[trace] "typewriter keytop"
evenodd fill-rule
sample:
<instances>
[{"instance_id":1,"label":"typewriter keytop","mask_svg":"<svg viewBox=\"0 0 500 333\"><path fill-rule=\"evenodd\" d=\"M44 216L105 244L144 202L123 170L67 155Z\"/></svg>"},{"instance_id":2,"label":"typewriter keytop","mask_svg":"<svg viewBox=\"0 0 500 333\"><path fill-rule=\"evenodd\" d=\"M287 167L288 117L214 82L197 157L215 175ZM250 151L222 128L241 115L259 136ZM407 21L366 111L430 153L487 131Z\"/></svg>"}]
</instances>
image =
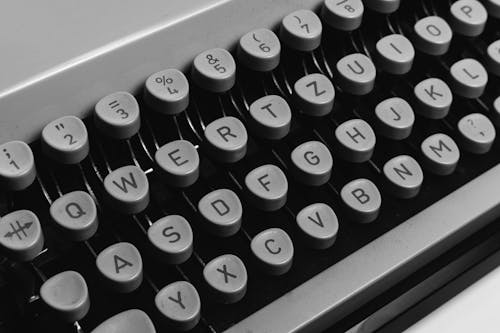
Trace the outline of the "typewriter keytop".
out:
<instances>
[{"instance_id":1,"label":"typewriter keytop","mask_svg":"<svg viewBox=\"0 0 500 333\"><path fill-rule=\"evenodd\" d=\"M240 230L243 212L242 205L237 195L233 191L226 189L218 189L207 194L198 202L198 209L200 213L206 221L209 232L219 236L225 237L233 235Z\"/></svg>"},{"instance_id":2,"label":"typewriter keytop","mask_svg":"<svg viewBox=\"0 0 500 333\"><path fill-rule=\"evenodd\" d=\"M377 128L382 135L388 138L396 140L401 140L407 138L411 133L415 119L415 116L412 108L406 100L398 97L392 97L380 102L375 109L375 114L377 118Z\"/></svg>"},{"instance_id":3,"label":"typewriter keytop","mask_svg":"<svg viewBox=\"0 0 500 333\"><path fill-rule=\"evenodd\" d=\"M488 16L487 12L483 5L478 0L458 0L450 7L451 17L451 26L456 33L466 36L473 37L479 36L484 30Z\"/></svg>"},{"instance_id":4,"label":"typewriter keytop","mask_svg":"<svg viewBox=\"0 0 500 333\"><path fill-rule=\"evenodd\" d=\"M90 303L88 290L86 282L82 275L74 271L65 271L51 277L51 278L43 283L40 290L40 295L43 300L51 309L55 310L58 316L63 320L70 323L80 320L86 315L90 307Z\"/></svg>"},{"instance_id":5,"label":"typewriter keytop","mask_svg":"<svg viewBox=\"0 0 500 333\"><path fill-rule=\"evenodd\" d=\"M425 167L430 171L438 175L447 175L453 173L456 167L460 157L460 151L454 140L445 134L437 133L426 138L421 145L421 149L425 159Z\"/></svg>"},{"instance_id":6,"label":"typewriter keytop","mask_svg":"<svg viewBox=\"0 0 500 333\"><path fill-rule=\"evenodd\" d=\"M0 184L7 190L12 190L16 191L24 189L31 185L36 177L36 171L33 153L30 147L25 143L21 141L11 141L0 145Z\"/></svg>"},{"instance_id":7,"label":"typewriter keytop","mask_svg":"<svg viewBox=\"0 0 500 333\"><path fill-rule=\"evenodd\" d=\"M279 65L281 49L280 41L273 31L263 28L252 31L246 34L240 39L237 52L239 60L250 69L263 72L271 71Z\"/></svg>"},{"instance_id":8,"label":"typewriter keytop","mask_svg":"<svg viewBox=\"0 0 500 333\"><path fill-rule=\"evenodd\" d=\"M366 6L372 10L376 11L383 14L387 14L395 12L399 8L400 4L400 0L366 0L364 1L366 5Z\"/></svg>"},{"instance_id":9,"label":"typewriter keytop","mask_svg":"<svg viewBox=\"0 0 500 333\"><path fill-rule=\"evenodd\" d=\"M488 79L488 73L481 63L474 59L468 58L456 62L452 65L450 71L452 78L452 86L454 93L466 98L476 98L481 96L485 90Z\"/></svg>"},{"instance_id":10,"label":"typewriter keytop","mask_svg":"<svg viewBox=\"0 0 500 333\"><path fill-rule=\"evenodd\" d=\"M376 43L376 48L378 55L378 63L383 70L389 73L399 75L405 74L411 70L415 55L415 51L412 44L405 36L398 34L393 34L384 37Z\"/></svg>"},{"instance_id":11,"label":"typewriter keytop","mask_svg":"<svg viewBox=\"0 0 500 333\"><path fill-rule=\"evenodd\" d=\"M419 20L414 26L415 38L415 47L420 50L420 51L430 55L443 55L448 51L453 35L452 31L447 22L439 16L429 16Z\"/></svg>"},{"instance_id":12,"label":"typewriter keytop","mask_svg":"<svg viewBox=\"0 0 500 333\"><path fill-rule=\"evenodd\" d=\"M128 293L138 288L142 282L143 276L143 267L141 255L135 246L131 243L121 242L112 245L100 252L96 260L96 264L99 271L113 289L119 292Z\"/></svg>"},{"instance_id":13,"label":"typewriter keytop","mask_svg":"<svg viewBox=\"0 0 500 333\"><path fill-rule=\"evenodd\" d=\"M239 161L245 156L247 149L247 144L248 136L245 127L241 121L234 117L229 116L220 118L210 123L205 129L204 135L208 143L208 149L215 159L221 162L231 163Z\"/></svg>"},{"instance_id":14,"label":"typewriter keytop","mask_svg":"<svg viewBox=\"0 0 500 333\"><path fill-rule=\"evenodd\" d=\"M363 54L359 53L356 53L345 56L336 63L336 68L339 75L339 83L341 88L346 92L355 95L364 95L370 93L373 89L376 77L376 69L370 58Z\"/></svg>"},{"instance_id":15,"label":"typewriter keytop","mask_svg":"<svg viewBox=\"0 0 500 333\"><path fill-rule=\"evenodd\" d=\"M483 3L485 6L487 10L489 15L495 18L500 19L500 0L485 0Z\"/></svg>"},{"instance_id":16,"label":"typewriter keytop","mask_svg":"<svg viewBox=\"0 0 500 333\"><path fill-rule=\"evenodd\" d=\"M184 140L178 140L167 143L155 152L155 160L162 172L162 176L170 185L178 187L187 187L195 183L199 175L199 166L200 162L198 152L191 142Z\"/></svg>"},{"instance_id":17,"label":"typewriter keytop","mask_svg":"<svg viewBox=\"0 0 500 333\"><path fill-rule=\"evenodd\" d=\"M80 162L88 155L89 149L89 144L87 130L82 120L74 116L66 116L55 120L45 126L42 132L42 149L46 155L61 163L68 164L75 164Z\"/></svg>"},{"instance_id":18,"label":"typewriter keytop","mask_svg":"<svg viewBox=\"0 0 500 333\"><path fill-rule=\"evenodd\" d=\"M75 241L81 241L86 240L93 236L97 230L98 226L97 209L94 201L88 193L81 191L75 191L66 194L54 201L50 208L50 214L52 219L60 228L68 239Z\"/></svg>"},{"instance_id":19,"label":"typewriter keytop","mask_svg":"<svg viewBox=\"0 0 500 333\"><path fill-rule=\"evenodd\" d=\"M29 261L33 259L42 251L44 244L44 237L38 217L32 212L28 210L18 210L5 215L0 218L0 244L4 249L6 254L14 260L25 261Z\"/></svg>"},{"instance_id":20,"label":"typewriter keytop","mask_svg":"<svg viewBox=\"0 0 500 333\"><path fill-rule=\"evenodd\" d=\"M268 164L256 168L246 175L245 182L251 200L256 207L265 211L272 211L277 210L283 207L287 200L288 184L286 176L281 169L274 165Z\"/></svg>"},{"instance_id":21,"label":"typewriter keytop","mask_svg":"<svg viewBox=\"0 0 500 333\"><path fill-rule=\"evenodd\" d=\"M247 273L245 265L237 256L230 254L222 255L212 260L204 267L203 274L205 280L212 290L218 301L222 303L233 303L237 302L243 298L246 292L247 286Z\"/></svg>"},{"instance_id":22,"label":"typewriter keytop","mask_svg":"<svg viewBox=\"0 0 500 333\"><path fill-rule=\"evenodd\" d=\"M146 208L149 203L149 185L147 177L143 171L136 166L125 166L115 170L108 174L104 180L104 186L108 195L111 205L115 210L123 214L134 214L140 212Z\"/></svg>"},{"instance_id":23,"label":"typewriter keytop","mask_svg":"<svg viewBox=\"0 0 500 333\"><path fill-rule=\"evenodd\" d=\"M280 37L283 43L292 49L303 51L311 51L317 48L321 44L322 28L322 23L318 16L313 11L303 9L302 10L298 10L286 16L282 21L280 32Z\"/></svg>"},{"instance_id":24,"label":"typewriter keytop","mask_svg":"<svg viewBox=\"0 0 500 333\"><path fill-rule=\"evenodd\" d=\"M192 253L193 249L193 234L189 222L183 217L179 215L170 215L161 218L152 224L148 230L148 237L153 246L160 251L160 258L167 263L172 264L179 264L188 260Z\"/></svg>"},{"instance_id":25,"label":"typewriter keytop","mask_svg":"<svg viewBox=\"0 0 500 333\"><path fill-rule=\"evenodd\" d=\"M481 113L474 113L464 116L458 123L458 129L462 136L462 145L464 149L472 153L481 154L487 153L491 148L496 136L496 132L495 128L489 119Z\"/></svg>"},{"instance_id":26,"label":"typewriter keytop","mask_svg":"<svg viewBox=\"0 0 500 333\"><path fill-rule=\"evenodd\" d=\"M325 0L323 4L322 11L321 13L323 18L328 25L336 29L344 31L351 31L357 29L361 25L364 11L363 1L359 0Z\"/></svg>"},{"instance_id":27,"label":"typewriter keytop","mask_svg":"<svg viewBox=\"0 0 500 333\"><path fill-rule=\"evenodd\" d=\"M140 310L136 309L130 309L122 312L110 318L103 322L90 333L156 333L155 328L151 320L147 314Z\"/></svg>"},{"instance_id":28,"label":"typewriter keytop","mask_svg":"<svg viewBox=\"0 0 500 333\"><path fill-rule=\"evenodd\" d=\"M294 85L295 99L298 105L298 108L304 113L311 116L324 116L331 112L334 102L335 94L335 90L332 83L325 75L316 73L314 74L310 74L299 79Z\"/></svg>"},{"instance_id":29,"label":"typewriter keytop","mask_svg":"<svg viewBox=\"0 0 500 333\"><path fill-rule=\"evenodd\" d=\"M166 286L159 291L155 298L156 307L168 322L171 327L181 331L186 331L191 329L197 325L201 316L201 303L199 295L195 287L190 283L186 281L177 281Z\"/></svg>"},{"instance_id":30,"label":"typewriter keytop","mask_svg":"<svg viewBox=\"0 0 500 333\"><path fill-rule=\"evenodd\" d=\"M170 115L178 114L186 110L189 104L189 84L187 79L183 73L176 69L168 69L152 74L146 81L144 91L144 100L150 108L157 112Z\"/></svg>"},{"instance_id":31,"label":"typewriter keytop","mask_svg":"<svg viewBox=\"0 0 500 333\"><path fill-rule=\"evenodd\" d=\"M498 76L500 76L500 39L499 39L489 45L487 49L487 62L489 71Z\"/></svg>"},{"instance_id":32,"label":"typewriter keytop","mask_svg":"<svg viewBox=\"0 0 500 333\"><path fill-rule=\"evenodd\" d=\"M102 98L95 106L94 121L95 125L103 134L116 139L124 139L132 137L139 131L141 124L140 115L140 111L138 103L134 96L127 92L116 92Z\"/></svg>"},{"instance_id":33,"label":"typewriter keytop","mask_svg":"<svg viewBox=\"0 0 500 333\"><path fill-rule=\"evenodd\" d=\"M361 223L369 223L374 221L378 216L381 205L381 195L376 185L368 179L357 179L350 182L343 187L341 191L341 197L349 212L348 217L352 220Z\"/></svg>"},{"instance_id":34,"label":"typewriter keytop","mask_svg":"<svg viewBox=\"0 0 500 333\"><path fill-rule=\"evenodd\" d=\"M443 119L448 113L453 100L453 95L448 85L440 79L436 78L428 78L417 84L414 89L414 93L418 105L415 111L419 114L427 118L434 119Z\"/></svg>"},{"instance_id":35,"label":"typewriter keytop","mask_svg":"<svg viewBox=\"0 0 500 333\"><path fill-rule=\"evenodd\" d=\"M291 268L293 260L294 250L293 244L291 239L286 232L278 228L271 228L261 232L254 237L251 242L251 249L254 255L265 272L271 275L281 275L287 272Z\"/></svg>"},{"instance_id":36,"label":"typewriter keytop","mask_svg":"<svg viewBox=\"0 0 500 333\"><path fill-rule=\"evenodd\" d=\"M348 161L359 163L367 161L372 157L376 142L376 137L370 125L365 121L361 119L351 119L339 125L335 131L335 136L338 142L339 153L341 154L342 158Z\"/></svg>"},{"instance_id":37,"label":"typewriter keytop","mask_svg":"<svg viewBox=\"0 0 500 333\"><path fill-rule=\"evenodd\" d=\"M319 186L325 184L330 178L333 165L333 158L328 148L322 143L318 141L310 141L301 144L294 149L291 154L291 159L294 165L296 174L296 179L301 182L307 185Z\"/></svg>"},{"instance_id":38,"label":"typewriter keytop","mask_svg":"<svg viewBox=\"0 0 500 333\"><path fill-rule=\"evenodd\" d=\"M290 107L284 98L276 95L269 95L260 98L252 103L249 110L252 120L252 125L256 136L259 136L266 139L278 140L286 136L289 133L292 116Z\"/></svg>"},{"instance_id":39,"label":"typewriter keytop","mask_svg":"<svg viewBox=\"0 0 500 333\"><path fill-rule=\"evenodd\" d=\"M236 65L231 53L224 49L218 48L214 48L200 53L194 60L191 73L193 80L202 88L211 92L220 93L226 92L232 88L235 82L236 75Z\"/></svg>"},{"instance_id":40,"label":"typewriter keytop","mask_svg":"<svg viewBox=\"0 0 500 333\"><path fill-rule=\"evenodd\" d=\"M383 172L387 180L389 192L395 196L406 199L414 197L419 193L423 180L423 172L417 161L410 156L406 155L401 155L393 158L386 163L383 168Z\"/></svg>"},{"instance_id":41,"label":"typewriter keytop","mask_svg":"<svg viewBox=\"0 0 500 333\"><path fill-rule=\"evenodd\" d=\"M318 249L325 249L333 245L336 239L339 228L338 218L331 207L323 203L315 203L304 208L296 215L296 221L299 227L305 235L306 241L311 248Z\"/></svg>"}]
</instances>

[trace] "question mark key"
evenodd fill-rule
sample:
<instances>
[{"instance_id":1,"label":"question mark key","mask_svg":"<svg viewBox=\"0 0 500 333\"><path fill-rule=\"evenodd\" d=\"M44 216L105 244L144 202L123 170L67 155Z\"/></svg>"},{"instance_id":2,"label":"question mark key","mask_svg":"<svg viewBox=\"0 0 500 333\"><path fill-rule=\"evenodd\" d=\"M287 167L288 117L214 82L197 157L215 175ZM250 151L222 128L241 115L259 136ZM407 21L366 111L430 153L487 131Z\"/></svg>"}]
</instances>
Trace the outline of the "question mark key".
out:
<instances>
[{"instance_id":1,"label":"question mark key","mask_svg":"<svg viewBox=\"0 0 500 333\"><path fill-rule=\"evenodd\" d=\"M463 117L458 123L458 129L461 135L461 142L464 149L472 153L479 154L487 153L491 148L496 136L496 131L494 126L490 120L484 115L480 113L473 113Z\"/></svg>"}]
</instances>

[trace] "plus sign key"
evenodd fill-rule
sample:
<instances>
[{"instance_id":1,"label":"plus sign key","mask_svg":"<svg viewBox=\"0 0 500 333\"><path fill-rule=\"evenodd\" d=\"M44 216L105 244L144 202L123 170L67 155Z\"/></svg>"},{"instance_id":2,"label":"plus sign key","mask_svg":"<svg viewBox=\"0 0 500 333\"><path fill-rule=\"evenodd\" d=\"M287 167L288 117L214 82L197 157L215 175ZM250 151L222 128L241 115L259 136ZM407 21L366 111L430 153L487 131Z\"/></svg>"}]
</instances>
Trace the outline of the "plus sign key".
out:
<instances>
[{"instance_id":1,"label":"plus sign key","mask_svg":"<svg viewBox=\"0 0 500 333\"><path fill-rule=\"evenodd\" d=\"M19 141L11 141L0 145L0 187L9 190L23 190L32 184L36 176L36 172L33 154L30 147L26 143Z\"/></svg>"},{"instance_id":2,"label":"plus sign key","mask_svg":"<svg viewBox=\"0 0 500 333\"><path fill-rule=\"evenodd\" d=\"M246 292L247 286L247 272L244 264L236 255L227 254L218 257L209 262L205 267L203 271L203 275L207 284L211 287L212 291L221 303L233 303L237 302L243 298Z\"/></svg>"},{"instance_id":3,"label":"plus sign key","mask_svg":"<svg viewBox=\"0 0 500 333\"><path fill-rule=\"evenodd\" d=\"M32 212L28 210L18 210L4 216L0 219L0 245L12 259L22 261L29 261L36 257L43 248L44 243L44 239L40 223L36 215Z\"/></svg>"}]
</instances>

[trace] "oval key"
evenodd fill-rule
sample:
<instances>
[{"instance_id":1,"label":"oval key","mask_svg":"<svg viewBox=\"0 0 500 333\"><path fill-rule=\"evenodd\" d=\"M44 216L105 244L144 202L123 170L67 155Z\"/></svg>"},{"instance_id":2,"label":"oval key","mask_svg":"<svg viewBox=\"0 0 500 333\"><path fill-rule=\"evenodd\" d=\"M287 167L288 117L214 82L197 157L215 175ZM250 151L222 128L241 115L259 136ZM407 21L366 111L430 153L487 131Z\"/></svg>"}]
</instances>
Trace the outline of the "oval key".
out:
<instances>
[{"instance_id":1,"label":"oval key","mask_svg":"<svg viewBox=\"0 0 500 333\"><path fill-rule=\"evenodd\" d=\"M156 333L155 328L151 320L146 313L137 309L133 309L124 311L110 318L103 322L90 333L139 333L137 332L146 333Z\"/></svg>"},{"instance_id":2,"label":"oval key","mask_svg":"<svg viewBox=\"0 0 500 333\"><path fill-rule=\"evenodd\" d=\"M32 212L28 210L18 210L5 215L0 218L0 244L5 251L6 254L14 260L23 261L29 261L33 259L42 251L44 244L44 238L38 217Z\"/></svg>"},{"instance_id":3,"label":"oval key","mask_svg":"<svg viewBox=\"0 0 500 333\"><path fill-rule=\"evenodd\" d=\"M134 96L127 92L115 92L104 97L97 103L94 109L94 120L95 126L99 129L101 133L115 139L124 139L132 137L139 131L141 124L140 115L140 111L138 103Z\"/></svg>"},{"instance_id":4,"label":"oval key","mask_svg":"<svg viewBox=\"0 0 500 333\"><path fill-rule=\"evenodd\" d=\"M484 30L488 16L487 12L483 5L478 0L458 0L450 6L451 18L451 25L454 31L464 36L473 37L479 36Z\"/></svg>"},{"instance_id":5,"label":"oval key","mask_svg":"<svg viewBox=\"0 0 500 333\"><path fill-rule=\"evenodd\" d=\"M315 13L309 10L301 9L287 15L282 21L280 31L280 38L286 45L292 49L300 51L312 51L318 47L321 43L322 29L321 21Z\"/></svg>"},{"instance_id":6,"label":"oval key","mask_svg":"<svg viewBox=\"0 0 500 333\"><path fill-rule=\"evenodd\" d=\"M397 11L400 5L400 0L366 0L364 1L366 5L366 6L372 10L376 11L383 14L389 14L394 12Z\"/></svg>"},{"instance_id":7,"label":"oval key","mask_svg":"<svg viewBox=\"0 0 500 333\"><path fill-rule=\"evenodd\" d=\"M416 112L425 117L431 119L442 119L447 115L453 100L453 95L448 85L440 79L436 78L428 78L417 84L414 89L414 94L416 98L417 104Z\"/></svg>"},{"instance_id":8,"label":"oval key","mask_svg":"<svg viewBox=\"0 0 500 333\"><path fill-rule=\"evenodd\" d=\"M343 187L341 191L341 197L349 212L348 217L353 220L360 223L369 223L374 221L378 216L381 205L381 196L378 189L374 183L367 179L357 179L350 182Z\"/></svg>"},{"instance_id":9,"label":"oval key","mask_svg":"<svg viewBox=\"0 0 500 333\"><path fill-rule=\"evenodd\" d=\"M82 120L74 116L66 116L55 120L45 126L42 132L42 151L48 156L61 163L68 164L75 164L81 162L88 154L89 150L89 146L87 130Z\"/></svg>"},{"instance_id":10,"label":"oval key","mask_svg":"<svg viewBox=\"0 0 500 333\"><path fill-rule=\"evenodd\" d=\"M251 31L242 36L239 42L237 54L240 61L250 69L257 71L264 72L271 71L277 67L280 61L281 45L279 40L275 33L268 29L262 28Z\"/></svg>"},{"instance_id":11,"label":"oval key","mask_svg":"<svg viewBox=\"0 0 500 333\"><path fill-rule=\"evenodd\" d=\"M245 127L241 121L234 117L229 116L227 117L220 118L210 123L205 129L204 135L208 143L207 148L214 158L221 162L230 163L236 162L242 159L246 155L248 136Z\"/></svg>"},{"instance_id":12,"label":"oval key","mask_svg":"<svg viewBox=\"0 0 500 333\"><path fill-rule=\"evenodd\" d=\"M495 128L489 119L481 113L474 113L464 116L458 123L458 129L462 136L462 145L464 149L472 153L479 154L487 153L491 148L496 137L496 132Z\"/></svg>"},{"instance_id":13,"label":"oval key","mask_svg":"<svg viewBox=\"0 0 500 333\"><path fill-rule=\"evenodd\" d=\"M290 129L292 114L289 106L285 99L276 95L269 95L260 98L252 103L249 110L252 122L251 123L256 135L266 139L277 140L281 139L287 135Z\"/></svg>"},{"instance_id":14,"label":"oval key","mask_svg":"<svg viewBox=\"0 0 500 333\"><path fill-rule=\"evenodd\" d=\"M333 28L344 31L352 31L356 29L361 25L364 11L363 1L359 0L325 0L321 12L323 18L327 24Z\"/></svg>"},{"instance_id":15,"label":"oval key","mask_svg":"<svg viewBox=\"0 0 500 333\"><path fill-rule=\"evenodd\" d=\"M0 185L6 190L20 191L26 188L32 184L36 176L36 171L33 153L30 147L25 143L21 141L11 141L0 145Z\"/></svg>"},{"instance_id":16,"label":"oval key","mask_svg":"<svg viewBox=\"0 0 500 333\"><path fill-rule=\"evenodd\" d=\"M214 48L200 53L194 60L191 73L194 81L202 88L211 92L220 93L230 90L234 86L236 75L236 64L231 54L227 50L219 48Z\"/></svg>"},{"instance_id":17,"label":"oval key","mask_svg":"<svg viewBox=\"0 0 500 333\"><path fill-rule=\"evenodd\" d=\"M485 6L487 10L489 15L495 18L500 19L500 0L485 0L483 3Z\"/></svg>"},{"instance_id":18,"label":"oval key","mask_svg":"<svg viewBox=\"0 0 500 333\"><path fill-rule=\"evenodd\" d=\"M418 20L414 27L415 37L415 47L426 54L438 56L439 55L443 55L448 51L453 35L452 31L447 22L439 16L429 16Z\"/></svg>"},{"instance_id":19,"label":"oval key","mask_svg":"<svg viewBox=\"0 0 500 333\"><path fill-rule=\"evenodd\" d=\"M130 243L122 242L111 245L99 253L96 260L96 264L99 271L113 289L119 292L128 293L138 288L142 282L143 278L143 267L141 255L135 246Z\"/></svg>"},{"instance_id":20,"label":"oval key","mask_svg":"<svg viewBox=\"0 0 500 333\"><path fill-rule=\"evenodd\" d=\"M51 277L51 278L44 282L40 290L40 295L43 300L51 309L55 310L59 317L66 322L71 323L83 319L88 312L90 305L89 295L87 285L84 278L78 272L72 271L65 271Z\"/></svg>"},{"instance_id":21,"label":"oval key","mask_svg":"<svg viewBox=\"0 0 500 333\"><path fill-rule=\"evenodd\" d=\"M304 208L297 214L296 219L297 224L304 234L307 243L311 248L318 249L325 249L331 247L334 243L336 239L339 227L338 218L331 207L323 203L315 203Z\"/></svg>"},{"instance_id":22,"label":"oval key","mask_svg":"<svg viewBox=\"0 0 500 333\"><path fill-rule=\"evenodd\" d=\"M199 166L200 162L198 152L191 142L184 140L176 140L163 145L155 154L155 161L160 168L162 176L170 185L178 187L187 187L195 183L199 175Z\"/></svg>"},{"instance_id":23,"label":"oval key","mask_svg":"<svg viewBox=\"0 0 500 333\"><path fill-rule=\"evenodd\" d=\"M364 95L370 93L373 89L376 76L376 69L370 58L363 54L359 53L355 53L346 56L339 60L336 65L336 69L339 76L339 84L345 92L355 95Z\"/></svg>"},{"instance_id":24,"label":"oval key","mask_svg":"<svg viewBox=\"0 0 500 333\"><path fill-rule=\"evenodd\" d=\"M203 272L204 279L210 287L216 299L222 303L236 303L244 297L247 287L247 273L245 265L237 256L230 254L222 255L212 260L204 267Z\"/></svg>"},{"instance_id":25,"label":"oval key","mask_svg":"<svg viewBox=\"0 0 500 333\"><path fill-rule=\"evenodd\" d=\"M254 204L258 208L265 211L272 211L277 210L284 206L287 200L288 184L286 176L281 169L274 165L268 164L256 168L247 174L245 178L245 184L247 188L250 199Z\"/></svg>"},{"instance_id":26,"label":"oval key","mask_svg":"<svg viewBox=\"0 0 500 333\"><path fill-rule=\"evenodd\" d=\"M170 264L180 264L188 260L192 253L193 249L193 234L189 222L183 217L179 215L170 215L161 218L152 224L148 230L148 239L158 251L159 249L160 259Z\"/></svg>"},{"instance_id":27,"label":"oval key","mask_svg":"<svg viewBox=\"0 0 500 333\"><path fill-rule=\"evenodd\" d=\"M430 171L438 175L448 175L454 172L460 157L460 152L458 147L452 138L451 138L445 134L439 133L427 137L422 143L421 149L425 159L425 163L424 166Z\"/></svg>"},{"instance_id":28,"label":"oval key","mask_svg":"<svg viewBox=\"0 0 500 333\"><path fill-rule=\"evenodd\" d=\"M389 73L399 75L405 74L411 70L415 55L415 51L412 44L405 36L398 34L393 34L384 37L376 43L376 48L378 56L378 65L384 70Z\"/></svg>"},{"instance_id":29,"label":"oval key","mask_svg":"<svg viewBox=\"0 0 500 333\"><path fill-rule=\"evenodd\" d=\"M195 327L199 322L201 315L201 303L200 298L196 289L192 284L186 281L177 281L166 286L159 291L155 298L155 304L157 308L167 321L170 327L182 331L186 331Z\"/></svg>"},{"instance_id":30,"label":"oval key","mask_svg":"<svg viewBox=\"0 0 500 333\"><path fill-rule=\"evenodd\" d=\"M400 155L389 160L383 167L383 172L387 180L388 190L392 195L406 199L414 197L419 193L423 180L423 172L417 161L410 156L406 155Z\"/></svg>"},{"instance_id":31,"label":"oval key","mask_svg":"<svg viewBox=\"0 0 500 333\"><path fill-rule=\"evenodd\" d=\"M289 271L292 265L293 260L294 250L292 241L286 232L278 228L271 228L261 232L254 237L251 242L251 249L254 255L258 260L265 272L271 275L282 275Z\"/></svg>"},{"instance_id":32,"label":"oval key","mask_svg":"<svg viewBox=\"0 0 500 333\"><path fill-rule=\"evenodd\" d=\"M375 111L377 122L377 130L385 137L396 140L401 140L407 138L411 133L415 119L415 116L412 108L407 101L398 97L392 97L381 102L376 106Z\"/></svg>"},{"instance_id":33,"label":"oval key","mask_svg":"<svg viewBox=\"0 0 500 333\"><path fill-rule=\"evenodd\" d=\"M307 115L316 116L324 116L332 111L335 95L335 90L332 83L325 75L316 73L317 74L310 74L299 79L294 85L295 99L300 110Z\"/></svg>"},{"instance_id":34,"label":"oval key","mask_svg":"<svg viewBox=\"0 0 500 333\"><path fill-rule=\"evenodd\" d=\"M104 180L104 186L108 195L109 200L113 208L123 214L134 214L140 212L146 208L149 203L149 185L147 177L143 171L136 166L124 166L108 174Z\"/></svg>"},{"instance_id":35,"label":"oval key","mask_svg":"<svg viewBox=\"0 0 500 333\"><path fill-rule=\"evenodd\" d=\"M186 110L189 104L189 84L187 79L183 73L176 69L168 69L152 74L146 81L144 91L144 100L150 108L157 112L170 115L178 114Z\"/></svg>"},{"instance_id":36,"label":"oval key","mask_svg":"<svg viewBox=\"0 0 500 333\"><path fill-rule=\"evenodd\" d=\"M489 45L487 49L487 57L486 59L489 71L498 76L500 76L500 39L499 39Z\"/></svg>"},{"instance_id":37,"label":"oval key","mask_svg":"<svg viewBox=\"0 0 500 333\"><path fill-rule=\"evenodd\" d=\"M463 59L456 62L451 66L450 71L452 78L452 85L454 93L466 98L477 98L481 96L485 90L488 79L488 75L486 69L476 59L466 58L468 59Z\"/></svg>"},{"instance_id":38,"label":"oval key","mask_svg":"<svg viewBox=\"0 0 500 333\"><path fill-rule=\"evenodd\" d=\"M82 241L91 238L97 230L98 226L97 209L94 201L88 193L81 191L75 191L66 194L54 201L50 208L50 214L53 221L57 224L68 239L75 241Z\"/></svg>"},{"instance_id":39,"label":"oval key","mask_svg":"<svg viewBox=\"0 0 500 333\"><path fill-rule=\"evenodd\" d=\"M218 189L207 194L201 198L198 204L198 210L207 222L207 229L214 234L223 237L231 236L238 232L241 226L243 212L241 203L237 195L233 191L226 189Z\"/></svg>"},{"instance_id":40,"label":"oval key","mask_svg":"<svg viewBox=\"0 0 500 333\"><path fill-rule=\"evenodd\" d=\"M330 178L333 165L333 158L328 148L322 143L318 141L309 141L298 146L291 152L291 159L295 167L296 179L304 184L316 186L325 184Z\"/></svg>"},{"instance_id":41,"label":"oval key","mask_svg":"<svg viewBox=\"0 0 500 333\"><path fill-rule=\"evenodd\" d=\"M335 136L338 143L337 147L343 159L351 162L360 163L368 161L373 154L376 142L376 137L370 125L365 121L361 119L351 119L339 125L335 131Z\"/></svg>"}]
</instances>

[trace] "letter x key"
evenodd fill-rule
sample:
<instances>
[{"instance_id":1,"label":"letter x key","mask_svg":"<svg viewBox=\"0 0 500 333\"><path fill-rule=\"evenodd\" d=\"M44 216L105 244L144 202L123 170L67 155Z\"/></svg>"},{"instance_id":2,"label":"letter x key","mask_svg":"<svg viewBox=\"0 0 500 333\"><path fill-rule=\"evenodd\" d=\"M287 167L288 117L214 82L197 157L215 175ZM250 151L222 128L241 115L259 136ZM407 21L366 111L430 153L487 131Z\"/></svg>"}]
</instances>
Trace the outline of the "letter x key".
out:
<instances>
[{"instance_id":1,"label":"letter x key","mask_svg":"<svg viewBox=\"0 0 500 333\"><path fill-rule=\"evenodd\" d=\"M224 263L222 266L222 269L218 268L216 270L222 274L223 274L224 278L224 281L226 284L229 283L229 277L236 279L237 277L238 276L227 271L227 267Z\"/></svg>"},{"instance_id":2,"label":"letter x key","mask_svg":"<svg viewBox=\"0 0 500 333\"><path fill-rule=\"evenodd\" d=\"M244 263L237 257L231 254L227 254L218 257L210 261L204 268L203 273L206 282L212 290L213 294L218 301L224 303L234 303L240 300L246 294L247 280L247 272ZM224 278L222 281L221 277L221 273Z\"/></svg>"}]
</instances>

